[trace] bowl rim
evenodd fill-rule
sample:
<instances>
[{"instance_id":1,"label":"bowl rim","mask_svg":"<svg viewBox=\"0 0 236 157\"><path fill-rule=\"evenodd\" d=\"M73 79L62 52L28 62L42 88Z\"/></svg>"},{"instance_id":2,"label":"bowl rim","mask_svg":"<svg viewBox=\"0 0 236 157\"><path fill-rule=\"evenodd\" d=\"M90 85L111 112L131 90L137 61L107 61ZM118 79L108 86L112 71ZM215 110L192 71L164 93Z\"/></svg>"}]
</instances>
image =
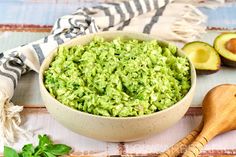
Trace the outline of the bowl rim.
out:
<instances>
[{"instance_id":1,"label":"bowl rim","mask_svg":"<svg viewBox=\"0 0 236 157\"><path fill-rule=\"evenodd\" d=\"M155 116L156 115L160 114L164 114L170 110L171 110L180 105L189 97L192 92L193 94L196 86L196 72L195 68L189 58L184 54L182 50L177 47L177 52L182 55L187 57L188 60L190 64L191 83L191 87L185 96L180 100L171 106L163 110L151 113L151 114L137 116L131 117L109 117L98 115L96 115L78 110L77 110L62 103L55 98L49 93L44 84L43 79L43 75L45 70L43 70L47 63L48 63L47 60L56 54L59 46L56 47L56 48L49 52L49 53L45 58L42 63L40 67L39 74L39 79L40 93L44 92L50 98L55 102L62 107L64 107L73 112L81 114L85 116L90 116L96 118L104 119L109 120L118 120L137 119L142 119ZM157 40L158 42L167 43L172 43L164 40L160 40L159 38L154 35L152 35L141 33L129 31L106 31L104 32L99 32L85 35L76 37L62 44L63 45L67 45L72 42L78 40L81 38L91 36L98 36L104 34L120 34L118 33L125 34L130 34L142 36L153 40Z\"/></svg>"}]
</instances>

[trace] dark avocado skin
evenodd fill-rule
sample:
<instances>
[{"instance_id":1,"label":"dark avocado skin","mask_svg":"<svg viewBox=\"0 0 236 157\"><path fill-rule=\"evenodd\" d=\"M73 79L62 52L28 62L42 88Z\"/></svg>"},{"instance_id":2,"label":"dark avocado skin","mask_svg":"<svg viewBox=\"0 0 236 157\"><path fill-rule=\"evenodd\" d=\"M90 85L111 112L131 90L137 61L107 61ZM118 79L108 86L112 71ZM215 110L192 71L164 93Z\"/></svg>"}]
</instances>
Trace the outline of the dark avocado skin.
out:
<instances>
[{"instance_id":1,"label":"dark avocado skin","mask_svg":"<svg viewBox=\"0 0 236 157\"><path fill-rule=\"evenodd\" d=\"M220 68L216 70L200 70L196 69L196 73L199 75L209 75L215 73L220 70Z\"/></svg>"},{"instance_id":2,"label":"dark avocado skin","mask_svg":"<svg viewBox=\"0 0 236 157\"><path fill-rule=\"evenodd\" d=\"M199 75L209 75L215 73L219 71L221 67L221 62L220 60L217 68L218 69L212 70L207 69L207 66L206 69L198 69L194 68L196 69L196 73ZM191 45L189 44L197 43L201 43L209 46L213 48L210 44L200 41L195 41L185 44L183 48L182 49L183 51L184 47Z\"/></svg>"},{"instance_id":3,"label":"dark avocado skin","mask_svg":"<svg viewBox=\"0 0 236 157\"><path fill-rule=\"evenodd\" d=\"M235 34L236 36L236 32L226 32L228 33L223 33L216 37L214 41L214 44L213 44L216 51L217 51L221 58L222 64L222 65L232 67L236 67L236 60L230 60L230 59L223 56L222 56L222 52L219 52L220 51L216 49L216 42L218 39L219 41L221 37L225 35L231 34ZM227 52L223 52L225 54L229 53ZM224 45L227 43L222 43Z\"/></svg>"},{"instance_id":4,"label":"dark avocado skin","mask_svg":"<svg viewBox=\"0 0 236 157\"><path fill-rule=\"evenodd\" d=\"M221 59L223 65L236 68L236 61L230 60L222 56L221 57L220 55Z\"/></svg>"}]
</instances>

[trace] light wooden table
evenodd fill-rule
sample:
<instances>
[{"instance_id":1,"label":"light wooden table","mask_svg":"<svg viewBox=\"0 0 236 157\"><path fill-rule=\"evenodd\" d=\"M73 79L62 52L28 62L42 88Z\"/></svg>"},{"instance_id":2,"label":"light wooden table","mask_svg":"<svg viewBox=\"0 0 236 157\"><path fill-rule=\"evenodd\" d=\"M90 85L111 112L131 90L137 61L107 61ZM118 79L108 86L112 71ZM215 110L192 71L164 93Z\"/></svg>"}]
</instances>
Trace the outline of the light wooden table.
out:
<instances>
[{"instance_id":1,"label":"light wooden table","mask_svg":"<svg viewBox=\"0 0 236 157\"><path fill-rule=\"evenodd\" d=\"M145 155L150 154L155 155L160 152L165 150L185 135L192 129L197 126L201 118L201 102L207 91L218 84L227 83L236 83L236 79L235 69L232 68L222 67L222 70L214 74L210 75L198 76L196 93L191 107L184 117L175 125L167 130L161 133L141 141L126 143L111 143L99 141L76 134L62 126L62 125L55 121L47 111L44 106L40 96L38 84L38 74L31 72L23 76L16 90L13 100L15 104L24 105L25 108L22 114L23 120L23 127L24 127L34 132L35 136L30 142L36 142L37 140L37 134L43 134L45 133L51 135L57 142L61 142L69 145L73 147L76 154L85 153L100 155L108 154L111 155L118 155L130 154ZM236 140L236 131L233 131L217 137L208 144L202 154L212 155L219 154L232 154L236 155ZM203 40L212 43L212 41L219 32L214 31L210 31L204 36ZM21 138L20 141L13 146L19 149L23 144L30 141Z\"/></svg>"},{"instance_id":2,"label":"light wooden table","mask_svg":"<svg viewBox=\"0 0 236 157\"><path fill-rule=\"evenodd\" d=\"M190 108L184 117L175 125L159 134L140 141L127 143L112 143L99 141L76 134L64 127L56 121L53 118L47 111L42 102L39 91L38 80L38 74L31 72L23 76L16 90L13 100L14 104L24 105L24 110L21 115L23 120L22 127L26 128L32 131L35 135L32 139L28 140L20 138L18 142L14 144L15 148L19 149L26 143L37 143L37 134L48 134L57 142L64 143L72 146L74 150L73 154L77 155L81 154L86 155L106 156L104 155L127 155L134 154L138 156L157 156L158 153L163 151L179 140L200 123L201 117L201 101L208 90L219 84L228 83L232 83L236 84L236 69L224 67L223 66L221 71L211 75L198 76L197 83L197 87L193 102ZM0 24L0 29L2 33L0 31L0 51L28 42L38 39L47 35L51 27L52 26L37 26L29 27L28 25L17 28L18 33L14 32L14 27L7 27L7 32ZM231 131L215 138L207 145L201 155L210 156L236 155L236 131ZM213 40L220 32L219 30L212 30L209 28L208 32L203 36L202 40L212 44ZM0 144L0 152L3 152L3 146ZM175 43L180 47L182 47L182 43Z\"/></svg>"}]
</instances>

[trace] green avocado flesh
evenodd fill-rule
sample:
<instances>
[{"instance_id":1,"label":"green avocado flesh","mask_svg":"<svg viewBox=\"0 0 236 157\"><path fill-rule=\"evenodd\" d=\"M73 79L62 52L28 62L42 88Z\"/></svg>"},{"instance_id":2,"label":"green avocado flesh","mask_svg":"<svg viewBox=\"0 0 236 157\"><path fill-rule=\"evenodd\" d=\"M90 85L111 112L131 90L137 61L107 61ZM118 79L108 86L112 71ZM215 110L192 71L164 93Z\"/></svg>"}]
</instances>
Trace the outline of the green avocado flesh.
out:
<instances>
[{"instance_id":1,"label":"green avocado flesh","mask_svg":"<svg viewBox=\"0 0 236 157\"><path fill-rule=\"evenodd\" d=\"M203 74L205 70L206 73L210 73L218 71L220 67L221 62L220 58L218 54L213 47L206 43L198 41L194 41L196 42L191 42L185 45L182 49L192 62L198 72L199 69Z\"/></svg>"},{"instance_id":2,"label":"green avocado flesh","mask_svg":"<svg viewBox=\"0 0 236 157\"><path fill-rule=\"evenodd\" d=\"M228 48L227 50L227 45L230 40L235 39L236 39L236 33L224 33L226 34L222 34L217 37L214 42L214 47L218 53L219 53L222 58L223 63L226 65L232 66L236 67L236 54L235 52L231 52ZM235 42L234 44L236 44Z\"/></svg>"},{"instance_id":3,"label":"green avocado flesh","mask_svg":"<svg viewBox=\"0 0 236 157\"><path fill-rule=\"evenodd\" d=\"M189 90L191 86L190 64L187 58L178 56L177 51L177 47L169 44L158 43L156 40L151 41L125 40L118 38L111 41L106 41L100 37L95 37L91 42L84 46L80 45L69 47L59 47L57 54L44 74L44 82L45 86L52 96L62 103L77 110L96 115L115 117L130 117L150 114L168 108L183 98Z\"/></svg>"}]
</instances>

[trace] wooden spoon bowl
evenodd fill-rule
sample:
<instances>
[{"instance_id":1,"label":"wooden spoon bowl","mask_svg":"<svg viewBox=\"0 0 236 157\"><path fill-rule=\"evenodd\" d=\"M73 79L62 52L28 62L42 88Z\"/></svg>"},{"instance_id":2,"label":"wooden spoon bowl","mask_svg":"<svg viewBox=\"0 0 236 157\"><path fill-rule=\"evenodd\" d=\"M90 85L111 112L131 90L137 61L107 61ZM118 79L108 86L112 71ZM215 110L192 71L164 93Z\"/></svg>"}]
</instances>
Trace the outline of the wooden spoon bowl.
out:
<instances>
[{"instance_id":1,"label":"wooden spoon bowl","mask_svg":"<svg viewBox=\"0 0 236 157\"><path fill-rule=\"evenodd\" d=\"M180 147L186 146L187 149L183 155L183 157L197 157L200 153L202 148L213 138L217 135L222 133L236 129L236 85L230 84L224 84L216 87L210 90L205 97L203 101L203 118L202 122L199 127L194 130L188 135L173 146L165 152L160 155L162 157L172 157L177 156L182 153ZM188 144L193 143L190 145Z\"/></svg>"},{"instance_id":2,"label":"wooden spoon bowl","mask_svg":"<svg viewBox=\"0 0 236 157\"><path fill-rule=\"evenodd\" d=\"M236 85L226 84L223 85L220 85L214 88L208 92L203 101L203 121L204 125L202 130L201 132L195 140L186 151L183 155L183 157L197 157L203 147L214 137L219 134L236 129Z\"/></svg>"}]
</instances>

